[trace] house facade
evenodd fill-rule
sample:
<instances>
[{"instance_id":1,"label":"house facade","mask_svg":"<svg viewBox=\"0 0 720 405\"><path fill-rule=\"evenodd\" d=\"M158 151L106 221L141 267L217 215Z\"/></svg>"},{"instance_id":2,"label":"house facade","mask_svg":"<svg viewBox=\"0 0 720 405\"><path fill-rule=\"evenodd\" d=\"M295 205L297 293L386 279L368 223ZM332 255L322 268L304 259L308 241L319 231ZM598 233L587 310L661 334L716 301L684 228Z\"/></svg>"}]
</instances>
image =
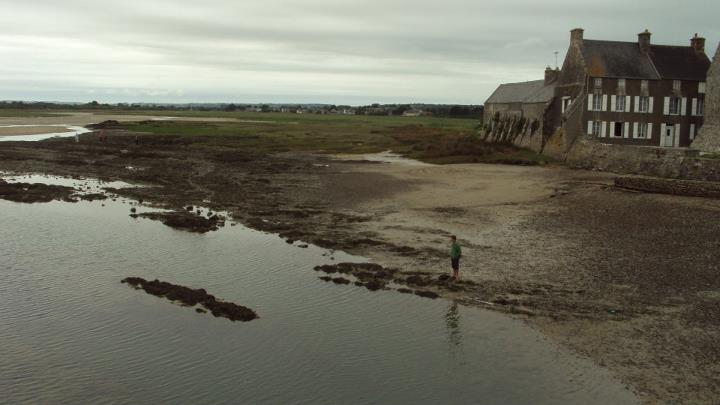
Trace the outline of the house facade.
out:
<instances>
[{"instance_id":1,"label":"house facade","mask_svg":"<svg viewBox=\"0 0 720 405\"><path fill-rule=\"evenodd\" d=\"M555 86L553 109L549 119L557 129L563 128L567 133L587 135L603 143L667 147L689 147L702 126L705 108L706 76L711 63L705 52L705 39L695 35L688 46L655 45L651 43L651 33L647 31L638 34L637 42L604 41L584 39L584 31L580 29L571 30L570 46Z\"/></svg>"}]
</instances>

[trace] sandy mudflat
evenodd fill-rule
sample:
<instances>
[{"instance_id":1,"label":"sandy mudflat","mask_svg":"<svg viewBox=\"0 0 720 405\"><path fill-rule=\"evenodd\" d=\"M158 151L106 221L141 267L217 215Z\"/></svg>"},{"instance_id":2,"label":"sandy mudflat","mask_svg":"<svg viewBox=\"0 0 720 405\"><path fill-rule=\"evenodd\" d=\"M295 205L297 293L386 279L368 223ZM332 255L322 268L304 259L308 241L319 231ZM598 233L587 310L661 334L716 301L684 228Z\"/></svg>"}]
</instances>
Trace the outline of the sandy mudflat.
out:
<instances>
[{"instance_id":1,"label":"sandy mudflat","mask_svg":"<svg viewBox=\"0 0 720 405\"><path fill-rule=\"evenodd\" d=\"M39 125L37 126L24 126L4 127L0 127L0 136L12 136L35 135L50 133L57 133L72 132L74 130L59 126L43 126Z\"/></svg>"}]
</instances>

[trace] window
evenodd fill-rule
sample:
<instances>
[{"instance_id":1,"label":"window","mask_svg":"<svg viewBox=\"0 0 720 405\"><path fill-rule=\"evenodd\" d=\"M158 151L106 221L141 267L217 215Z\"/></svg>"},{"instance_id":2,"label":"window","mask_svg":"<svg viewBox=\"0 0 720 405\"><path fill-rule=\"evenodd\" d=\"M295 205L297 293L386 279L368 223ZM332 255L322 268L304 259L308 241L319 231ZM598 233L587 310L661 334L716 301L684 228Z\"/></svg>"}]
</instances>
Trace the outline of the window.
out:
<instances>
[{"instance_id":1,"label":"window","mask_svg":"<svg viewBox=\"0 0 720 405\"><path fill-rule=\"evenodd\" d=\"M626 80L624 79L618 79L618 91L622 93L624 93L626 88Z\"/></svg>"},{"instance_id":2,"label":"window","mask_svg":"<svg viewBox=\"0 0 720 405\"><path fill-rule=\"evenodd\" d=\"M649 90L649 81L647 80L642 80L641 83L641 93L642 91L645 95Z\"/></svg>"},{"instance_id":3,"label":"window","mask_svg":"<svg viewBox=\"0 0 720 405\"><path fill-rule=\"evenodd\" d=\"M562 99L562 113L565 113L569 108L572 103L572 98L569 96L564 96Z\"/></svg>"},{"instance_id":4,"label":"window","mask_svg":"<svg viewBox=\"0 0 720 405\"><path fill-rule=\"evenodd\" d=\"M601 121L594 121L592 125L592 135L597 136L601 136Z\"/></svg>"},{"instance_id":5,"label":"window","mask_svg":"<svg viewBox=\"0 0 720 405\"><path fill-rule=\"evenodd\" d=\"M697 105L696 114L698 116L703 116L704 114L704 100L703 98L699 98L697 101Z\"/></svg>"},{"instance_id":6,"label":"window","mask_svg":"<svg viewBox=\"0 0 720 405\"><path fill-rule=\"evenodd\" d=\"M615 111L623 112L625 111L626 103L626 97L624 96L617 96L616 99L616 107Z\"/></svg>"},{"instance_id":7,"label":"window","mask_svg":"<svg viewBox=\"0 0 720 405\"><path fill-rule=\"evenodd\" d=\"M644 113L650 112L649 111L649 99L651 99L647 96L640 96L638 99L638 103L639 103L638 107L638 111Z\"/></svg>"},{"instance_id":8,"label":"window","mask_svg":"<svg viewBox=\"0 0 720 405\"><path fill-rule=\"evenodd\" d=\"M680 111L680 98L678 97L670 97L669 106L669 114L674 115L679 115Z\"/></svg>"},{"instance_id":9,"label":"window","mask_svg":"<svg viewBox=\"0 0 720 405\"><path fill-rule=\"evenodd\" d=\"M698 87L698 93L703 94L705 94L706 90L706 83L704 82L699 82Z\"/></svg>"},{"instance_id":10,"label":"window","mask_svg":"<svg viewBox=\"0 0 720 405\"><path fill-rule=\"evenodd\" d=\"M601 111L602 109L602 101L603 99L602 95L596 93L593 99L593 110L596 111Z\"/></svg>"},{"instance_id":11,"label":"window","mask_svg":"<svg viewBox=\"0 0 720 405\"><path fill-rule=\"evenodd\" d=\"M681 81L679 80L674 80L673 83L673 91L678 92L682 91L681 90Z\"/></svg>"},{"instance_id":12,"label":"window","mask_svg":"<svg viewBox=\"0 0 720 405\"><path fill-rule=\"evenodd\" d=\"M602 87L602 78L595 78L594 81L594 88L597 89L603 88Z\"/></svg>"},{"instance_id":13,"label":"window","mask_svg":"<svg viewBox=\"0 0 720 405\"><path fill-rule=\"evenodd\" d=\"M621 122L615 122L612 131L612 135L615 137L622 137L623 135L623 123Z\"/></svg>"},{"instance_id":14,"label":"window","mask_svg":"<svg viewBox=\"0 0 720 405\"><path fill-rule=\"evenodd\" d=\"M648 123L639 123L638 128L638 135L637 133L638 138L647 139L648 137Z\"/></svg>"}]
</instances>

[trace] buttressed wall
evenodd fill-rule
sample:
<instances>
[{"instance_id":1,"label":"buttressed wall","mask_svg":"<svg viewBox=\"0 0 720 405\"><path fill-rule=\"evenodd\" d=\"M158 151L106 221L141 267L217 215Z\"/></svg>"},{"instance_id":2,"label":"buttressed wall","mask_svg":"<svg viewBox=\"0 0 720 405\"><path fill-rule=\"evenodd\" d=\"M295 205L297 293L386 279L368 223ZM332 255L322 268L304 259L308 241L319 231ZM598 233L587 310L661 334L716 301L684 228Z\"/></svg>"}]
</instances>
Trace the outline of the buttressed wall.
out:
<instances>
[{"instance_id":1,"label":"buttressed wall","mask_svg":"<svg viewBox=\"0 0 720 405\"><path fill-rule=\"evenodd\" d=\"M705 116L703 125L697 137L694 141L691 146L704 152L720 152L720 46L719 46L707 75L706 85L705 106Z\"/></svg>"}]
</instances>

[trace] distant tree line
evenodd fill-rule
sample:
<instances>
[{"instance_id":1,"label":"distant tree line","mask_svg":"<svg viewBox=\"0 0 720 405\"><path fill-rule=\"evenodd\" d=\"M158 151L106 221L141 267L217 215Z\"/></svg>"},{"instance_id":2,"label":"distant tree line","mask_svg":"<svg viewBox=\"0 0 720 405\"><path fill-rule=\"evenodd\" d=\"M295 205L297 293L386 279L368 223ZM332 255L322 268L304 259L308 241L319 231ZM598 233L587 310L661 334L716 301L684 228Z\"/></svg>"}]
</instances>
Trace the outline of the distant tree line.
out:
<instances>
[{"instance_id":1,"label":"distant tree line","mask_svg":"<svg viewBox=\"0 0 720 405\"><path fill-rule=\"evenodd\" d=\"M476 118L481 119L483 114L483 105L409 104L374 104L356 107L348 105L318 104L285 104L199 103L177 104L127 103L118 103L114 104L102 103L94 100L86 103L64 103L9 101L0 101L0 109L37 109L60 110L184 110L235 112L240 111L265 112L282 112L328 114L350 114L355 115L400 116L405 114L453 118Z\"/></svg>"}]
</instances>

